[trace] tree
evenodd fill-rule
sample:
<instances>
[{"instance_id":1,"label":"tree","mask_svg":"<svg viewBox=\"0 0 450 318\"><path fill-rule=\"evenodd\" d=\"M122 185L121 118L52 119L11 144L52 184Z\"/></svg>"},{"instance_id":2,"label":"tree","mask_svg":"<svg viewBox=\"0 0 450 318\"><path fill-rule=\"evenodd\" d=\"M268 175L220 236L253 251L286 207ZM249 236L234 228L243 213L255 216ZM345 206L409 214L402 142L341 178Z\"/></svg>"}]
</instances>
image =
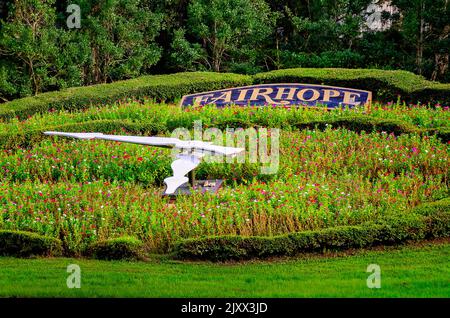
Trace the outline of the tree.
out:
<instances>
[{"instance_id":1,"label":"tree","mask_svg":"<svg viewBox=\"0 0 450 318\"><path fill-rule=\"evenodd\" d=\"M274 27L275 21L275 17L271 12L269 6L262 0L194 0L188 5L187 33L199 42L204 52L201 56L207 56L207 60L202 63L206 67L220 72L230 66L229 64L255 60L258 53L258 49L271 33Z\"/></svg>"},{"instance_id":2,"label":"tree","mask_svg":"<svg viewBox=\"0 0 450 318\"><path fill-rule=\"evenodd\" d=\"M291 35L292 41L289 42L288 48L298 51L305 51L309 53L320 53L326 51L334 51L351 50L355 43L360 37L363 23L365 22L362 13L371 1L367 0L349 1L351 0L312 0L310 1L299 1L295 5L285 6L287 20L291 25L286 29L291 30Z\"/></svg>"},{"instance_id":3,"label":"tree","mask_svg":"<svg viewBox=\"0 0 450 318\"><path fill-rule=\"evenodd\" d=\"M140 0L103 0L99 1L85 0L81 2L82 12L87 12L86 16L82 21L82 31L88 35L91 51L90 63L86 67L86 73L92 75L88 82L97 83L135 77L149 70L151 66L157 63L161 55L161 50L155 41L161 27L162 15L143 9Z\"/></svg>"},{"instance_id":4,"label":"tree","mask_svg":"<svg viewBox=\"0 0 450 318\"><path fill-rule=\"evenodd\" d=\"M162 15L154 13L143 6L143 0L79 0L82 16L80 29L68 29L66 23L66 9L68 2L60 1L57 6L54 0L14 0L6 21L0 23L0 99L4 101L8 99L71 86L85 85L135 77L147 72L160 59L161 51L155 40L161 28Z\"/></svg>"},{"instance_id":5,"label":"tree","mask_svg":"<svg viewBox=\"0 0 450 318\"><path fill-rule=\"evenodd\" d=\"M57 42L58 32L54 27L56 15L53 5L55 0L23 0L14 2L8 22L2 24L2 29L0 35L0 56L8 59L12 62L15 74L20 73L27 74L30 81L30 90L35 94L39 93L45 85L50 85L55 83L54 75L51 71L52 64L58 51ZM6 76L5 70L3 70L3 76Z\"/></svg>"},{"instance_id":6,"label":"tree","mask_svg":"<svg viewBox=\"0 0 450 318\"><path fill-rule=\"evenodd\" d=\"M190 43L185 37L185 30L181 28L177 30L174 30L170 56L171 60L176 67L185 71L192 71L204 69L211 69L211 66L205 53L200 44L196 43Z\"/></svg>"},{"instance_id":7,"label":"tree","mask_svg":"<svg viewBox=\"0 0 450 318\"><path fill-rule=\"evenodd\" d=\"M432 79L436 79L443 76L448 68L449 52L450 43L449 39L450 29L450 5L449 0L393 0L392 4L398 7L401 13L401 30L405 37L410 43L414 43L415 49L415 57L417 73L424 74L424 66L426 61L433 65Z\"/></svg>"}]
</instances>

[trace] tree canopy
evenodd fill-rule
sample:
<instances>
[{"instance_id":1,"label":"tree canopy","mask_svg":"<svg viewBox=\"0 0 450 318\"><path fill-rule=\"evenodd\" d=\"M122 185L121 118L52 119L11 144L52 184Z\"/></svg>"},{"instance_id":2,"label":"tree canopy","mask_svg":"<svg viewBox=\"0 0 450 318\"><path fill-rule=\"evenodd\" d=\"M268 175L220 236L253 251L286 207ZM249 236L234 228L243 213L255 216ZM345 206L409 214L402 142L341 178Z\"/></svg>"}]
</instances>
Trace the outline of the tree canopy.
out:
<instances>
[{"instance_id":1,"label":"tree canopy","mask_svg":"<svg viewBox=\"0 0 450 318\"><path fill-rule=\"evenodd\" d=\"M20 97L72 86L87 85L131 78L144 74L166 73L186 70L190 71L203 70L249 74L275 69L297 67L331 67L401 69L412 71L433 80L449 82L450 20L450 0L287 0L283 1L259 0L91 0L66 1L44 0L10 0L0 7L0 102ZM80 28L69 28L67 7L74 4L80 6Z\"/></svg>"}]
</instances>

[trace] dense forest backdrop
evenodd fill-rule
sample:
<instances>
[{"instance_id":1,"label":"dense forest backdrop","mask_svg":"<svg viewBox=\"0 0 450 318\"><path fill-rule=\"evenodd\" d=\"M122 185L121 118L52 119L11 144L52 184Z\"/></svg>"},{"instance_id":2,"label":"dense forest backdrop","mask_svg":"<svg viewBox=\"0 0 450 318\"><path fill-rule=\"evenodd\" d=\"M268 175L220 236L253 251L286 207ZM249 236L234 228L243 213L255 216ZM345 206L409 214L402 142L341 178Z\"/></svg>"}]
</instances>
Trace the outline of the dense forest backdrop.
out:
<instances>
[{"instance_id":1,"label":"dense forest backdrop","mask_svg":"<svg viewBox=\"0 0 450 318\"><path fill-rule=\"evenodd\" d=\"M326 67L404 69L441 82L450 82L449 62L450 40L450 0L396 0L386 1L364 0L288 0L284 1L262 0L77 0L70 1L39 0L0 0L0 102L66 87L95 84L136 77L140 75L201 70L250 74L273 69L297 67ZM81 19L77 23L72 4L79 6Z\"/></svg>"}]
</instances>

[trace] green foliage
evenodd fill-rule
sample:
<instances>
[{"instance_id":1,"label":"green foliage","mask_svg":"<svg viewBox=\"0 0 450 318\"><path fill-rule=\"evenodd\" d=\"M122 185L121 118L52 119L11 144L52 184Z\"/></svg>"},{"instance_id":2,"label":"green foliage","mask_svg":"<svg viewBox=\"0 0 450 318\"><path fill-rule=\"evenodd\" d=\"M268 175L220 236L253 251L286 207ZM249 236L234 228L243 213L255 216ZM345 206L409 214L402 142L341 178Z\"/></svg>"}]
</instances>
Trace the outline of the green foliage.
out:
<instances>
[{"instance_id":1,"label":"green foliage","mask_svg":"<svg viewBox=\"0 0 450 318\"><path fill-rule=\"evenodd\" d=\"M364 60L363 56L356 52L350 50L338 51L325 51L318 54L302 52L298 53L285 50L281 54L281 61L280 61L284 68L296 68L300 67L305 68L313 67L318 68L328 68L332 67L347 68L358 68L364 66Z\"/></svg>"},{"instance_id":2,"label":"green foliage","mask_svg":"<svg viewBox=\"0 0 450 318\"><path fill-rule=\"evenodd\" d=\"M185 197L178 197L174 204L169 204L167 197L161 197L163 179L170 174L170 149L159 149L126 143L118 144L105 141L76 141L61 137L49 137L27 149L15 148L0 152L0 169L2 176L0 204L3 208L0 220L0 228L29 230L62 239L67 255L79 255L90 243L124 235L134 236L143 241L146 247L155 252L166 252L177 239L215 235L270 236L310 230L318 230L338 226L358 226L370 220L375 221L393 216L413 221L408 217L409 209L422 202L448 196L448 146L442 143L434 136L420 136L416 134L395 135L375 132L358 134L347 130L327 127L325 131L305 129L300 131L283 131L280 136L280 158L277 174L270 176L261 174L260 163L218 164L203 161L196 171L198 179L227 179L226 183L216 195L202 195L198 193ZM388 233L394 243L398 231L394 228ZM213 113L206 112L201 119L214 118ZM193 112L193 118L199 118L199 112ZM118 129L114 134L128 133ZM261 116L254 109L253 117ZM146 122L153 122L150 115Z\"/></svg>"},{"instance_id":3,"label":"green foliage","mask_svg":"<svg viewBox=\"0 0 450 318\"><path fill-rule=\"evenodd\" d=\"M89 131L94 131L106 133L113 133L119 131L125 131L129 133L148 135L154 135L164 131L170 131L170 128L177 125L171 123L167 126L162 123L136 123L118 120L101 120L97 121L93 121L46 127L36 130L18 133L0 133L0 145L2 149L29 148L33 146L46 138L43 132L48 130L69 131L76 131L80 132ZM393 133L397 135L403 134L426 133L436 134L444 144L450 141L450 133L447 127L427 129L419 129L402 121L377 119L361 116L352 116L345 118L340 118L332 120L316 120L293 122L289 123L285 128L298 129L320 129L324 130L329 126L336 128L345 128L352 131L359 132L370 132L375 131L380 132L384 132L389 134ZM259 124L257 121L249 122L244 122L240 121L238 125L242 128L247 128ZM234 126L238 122L229 120L218 124L219 127L225 128L229 126ZM191 122L186 122L185 128L190 128Z\"/></svg>"},{"instance_id":4,"label":"green foliage","mask_svg":"<svg viewBox=\"0 0 450 318\"><path fill-rule=\"evenodd\" d=\"M8 75L6 81L12 82L16 80L9 76L19 75L19 81L25 84L29 82L25 89L36 94L42 91L44 87L55 85L55 70L52 70L59 51L57 43L60 33L54 26L56 19L56 13L53 7L55 0L49 0L41 1L35 0L24 0L20 1L16 1L13 7L13 11L8 22L2 24L0 35L0 54L9 60L8 65L11 65L14 70L12 74L3 72L3 76ZM4 85L0 92L7 95L17 93L17 90L8 89ZM29 81L22 80L22 77L27 77Z\"/></svg>"},{"instance_id":5,"label":"green foliage","mask_svg":"<svg viewBox=\"0 0 450 318\"><path fill-rule=\"evenodd\" d=\"M418 74L428 74L432 80L436 80L443 79L448 73L450 38L449 40L450 29L450 25L448 17L450 16L450 7L447 0L395 0L391 3L401 10L402 14L402 33L406 41L414 45L416 49L415 62L415 69Z\"/></svg>"},{"instance_id":6,"label":"green foliage","mask_svg":"<svg viewBox=\"0 0 450 318\"><path fill-rule=\"evenodd\" d=\"M14 4L7 20L0 25L0 55L2 59L0 66L0 99L6 100L52 90L75 86L94 84L135 77L147 73L151 67L159 61L162 49L154 42L161 28L162 15L141 8L141 0L106 0L98 1L84 0L77 3L81 7L82 21L80 29L70 30L61 27L66 21L59 21L55 6L55 0L17 0Z\"/></svg>"},{"instance_id":7,"label":"green foliage","mask_svg":"<svg viewBox=\"0 0 450 318\"><path fill-rule=\"evenodd\" d=\"M0 230L0 255L3 256L28 257L35 256L59 256L62 252L62 244L60 240L52 237L45 236L30 232L4 230Z\"/></svg>"},{"instance_id":8,"label":"green foliage","mask_svg":"<svg viewBox=\"0 0 450 318\"><path fill-rule=\"evenodd\" d=\"M86 0L79 2L82 12L88 12L82 22L83 26L82 31L89 38L90 60L84 69L88 76L87 83L103 83L123 79L136 77L147 72L149 68L159 61L161 54L161 49L155 42L155 38L159 35L162 19L161 15L142 8L142 0L103 0L99 1Z\"/></svg>"},{"instance_id":9,"label":"green foliage","mask_svg":"<svg viewBox=\"0 0 450 318\"><path fill-rule=\"evenodd\" d=\"M187 31L202 44L202 49L205 51L200 55L209 57L205 60L201 61L207 69L217 71L229 69L230 61L237 62L249 61L254 65L258 54L257 48L270 34L274 25L275 17L270 11L269 7L263 0L215 0L211 1L201 0L195 0L190 2L188 9ZM186 54L182 51L178 56L187 55L186 65L191 65L193 57L191 52L196 47L190 47L178 45L178 49L185 49ZM175 41L178 41L179 34L175 34ZM178 43L174 42L173 46Z\"/></svg>"},{"instance_id":10,"label":"green foliage","mask_svg":"<svg viewBox=\"0 0 450 318\"><path fill-rule=\"evenodd\" d=\"M286 82L309 83L344 86L374 91L376 100L392 101L400 98L408 102L416 103L418 102L435 104L440 103L443 107L450 104L450 91L449 84L435 84L411 73L402 71L367 70L357 69L287 69L257 74L252 77L234 74L201 72L192 72L163 75L146 76L124 81L87 87L65 89L58 92L50 92L12 101L7 103L0 104L0 118L6 119L17 117L22 119L37 113L41 113L51 110L58 110L62 109L73 110L85 109L93 105L103 105L125 99L139 99L150 98L160 101L167 101L171 102L186 94L252 84Z\"/></svg>"},{"instance_id":11,"label":"green foliage","mask_svg":"<svg viewBox=\"0 0 450 318\"><path fill-rule=\"evenodd\" d=\"M366 0L360 1L326 1L312 1L306 4L307 7L302 9L306 11L298 11L294 14L289 6L285 7L286 17L292 29L291 39L292 43L286 44L287 47L292 46L297 48L301 51L318 52L323 52L328 50L335 51L350 48L357 39L360 33L360 29L364 22L364 18L361 13L371 1ZM305 5L304 3L298 5L300 6Z\"/></svg>"},{"instance_id":12,"label":"green foliage","mask_svg":"<svg viewBox=\"0 0 450 318\"><path fill-rule=\"evenodd\" d=\"M25 118L36 113L40 113L52 110L66 109L69 110L78 110L88 108L89 106L101 104L103 105L125 99L136 99L151 98L160 101L173 101L186 94L219 89L229 87L247 85L251 83L251 78L246 76L234 74L223 74L203 72L197 73L181 73L166 75L157 75L140 77L130 80L117 82L109 84L101 84L87 87L71 88L56 92L51 92L40 94L35 97L30 97L19 99L6 103L0 104L0 118L12 118L14 117Z\"/></svg>"},{"instance_id":13,"label":"green foliage","mask_svg":"<svg viewBox=\"0 0 450 318\"><path fill-rule=\"evenodd\" d=\"M416 241L429 237L448 237L450 233L449 229L450 211L450 201L448 198L431 204L426 204L415 209L414 211L427 211L427 217L416 214L400 217L392 216L377 223L371 222L356 226L344 226L324 229L317 231L307 231L278 236L268 237L218 236L184 240L177 243L173 249L174 257L181 259L195 259L215 261L236 260L282 256L291 256L301 253L318 252L326 250L341 250L374 246L382 244L397 244L412 240Z\"/></svg>"},{"instance_id":14,"label":"green foliage","mask_svg":"<svg viewBox=\"0 0 450 318\"><path fill-rule=\"evenodd\" d=\"M95 242L87 249L86 254L92 258L108 260L137 260L143 258L143 243L139 240L133 237L121 237L117 238Z\"/></svg>"},{"instance_id":15,"label":"green foliage","mask_svg":"<svg viewBox=\"0 0 450 318\"><path fill-rule=\"evenodd\" d=\"M206 52L202 49L200 44L196 43L191 44L185 37L185 29L179 29L174 31L174 37L171 46L171 53L170 58L173 63L176 67L185 71L205 70L208 69L204 66L208 63Z\"/></svg>"},{"instance_id":16,"label":"green foliage","mask_svg":"<svg viewBox=\"0 0 450 318\"><path fill-rule=\"evenodd\" d=\"M42 0L15 0L0 25L0 102L70 87L91 85L133 78L151 73L156 74L179 71L224 71L245 74L255 74L265 70L299 67L328 67L398 69L412 71L429 79L450 82L449 62L450 28L448 20L450 7L446 0L395 0L390 4L396 8L391 12L374 13L367 10L375 4L369 0L348 1L316 0L279 2L271 0L191 0L152 1L140 0L81 0L75 3L81 7L81 28L71 30L66 27L68 1ZM433 84L411 92L386 92L384 86L379 86L381 98L394 99L398 93L407 101L413 101L448 102L448 88ZM371 21L378 25L385 25L386 29L369 29Z\"/></svg>"},{"instance_id":17,"label":"green foliage","mask_svg":"<svg viewBox=\"0 0 450 318\"><path fill-rule=\"evenodd\" d=\"M429 103L434 104L450 105L450 84L443 84L430 82L421 77L405 71L392 71L369 69L329 69L298 68L290 69L280 70L257 74L253 78L255 84L262 83L292 82L297 83L310 83L350 87L369 90L374 93L373 99L381 101L393 101L399 98L409 103L415 103L419 102L423 104Z\"/></svg>"},{"instance_id":18,"label":"green foliage","mask_svg":"<svg viewBox=\"0 0 450 318\"><path fill-rule=\"evenodd\" d=\"M450 198L446 198L439 201L431 202L422 204L414 208L413 211L416 214L425 216L427 221L428 231L428 237L432 238L441 237L446 237L450 235Z\"/></svg>"}]
</instances>

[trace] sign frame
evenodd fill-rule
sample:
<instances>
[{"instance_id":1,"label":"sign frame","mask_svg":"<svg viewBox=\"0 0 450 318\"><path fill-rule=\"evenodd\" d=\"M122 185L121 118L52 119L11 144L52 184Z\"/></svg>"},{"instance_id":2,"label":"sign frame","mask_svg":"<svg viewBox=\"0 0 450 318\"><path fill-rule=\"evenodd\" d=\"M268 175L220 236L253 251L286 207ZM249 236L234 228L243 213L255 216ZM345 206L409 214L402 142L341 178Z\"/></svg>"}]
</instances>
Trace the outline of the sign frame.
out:
<instances>
[{"instance_id":1,"label":"sign frame","mask_svg":"<svg viewBox=\"0 0 450 318\"><path fill-rule=\"evenodd\" d=\"M187 98L192 98L196 96L202 96L219 92L223 91L223 92L241 89L256 88L263 88L273 86L295 86L295 85L315 88L316 87L324 89L336 90L343 91L351 91L362 92L367 94L367 101L363 104L359 105L359 107L363 106L366 112L371 112L372 96L372 91L365 90L354 88L326 85L317 84L301 83L269 83L267 84L262 84L250 85L235 87L226 88L215 90L183 95L179 103L179 107L187 109L188 105L183 105L183 104ZM336 109L338 107L317 106L301 104L295 104L293 105L274 105L274 107L296 107L331 110ZM250 106L259 107L267 107L260 105L253 105L252 106L250 102ZM190 107L198 108L200 105L195 106L191 103ZM237 105L243 107L248 106L249 100L246 105ZM227 104L222 106L215 106L221 108L228 106ZM229 105L233 104L232 101Z\"/></svg>"}]
</instances>

